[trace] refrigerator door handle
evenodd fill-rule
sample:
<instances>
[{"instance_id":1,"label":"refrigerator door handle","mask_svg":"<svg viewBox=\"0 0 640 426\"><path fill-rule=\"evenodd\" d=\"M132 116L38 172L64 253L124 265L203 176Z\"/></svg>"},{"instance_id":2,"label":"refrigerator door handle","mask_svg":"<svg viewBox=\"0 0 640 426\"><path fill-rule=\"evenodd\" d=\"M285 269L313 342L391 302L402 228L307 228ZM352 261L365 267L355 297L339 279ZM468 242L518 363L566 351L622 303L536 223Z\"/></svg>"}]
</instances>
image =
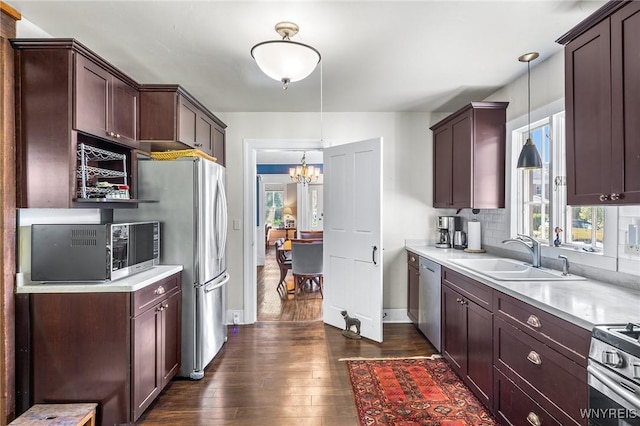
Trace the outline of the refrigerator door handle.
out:
<instances>
[{"instance_id":1,"label":"refrigerator door handle","mask_svg":"<svg viewBox=\"0 0 640 426\"><path fill-rule=\"evenodd\" d=\"M218 258L222 259L226 250L226 242L228 230L227 229L228 222L227 203L226 193L225 188L221 180L218 180L218 193L221 199L222 203L221 214L222 212L222 219L219 224L220 230L223 232L218 232L218 236L223 238L220 238L222 242L219 246L218 251Z\"/></svg>"},{"instance_id":2,"label":"refrigerator door handle","mask_svg":"<svg viewBox=\"0 0 640 426\"><path fill-rule=\"evenodd\" d=\"M221 287L227 283L230 279L230 275L227 273L225 273L224 279L221 281L217 283L210 285L206 285L204 289L204 293L208 293L217 289Z\"/></svg>"}]
</instances>

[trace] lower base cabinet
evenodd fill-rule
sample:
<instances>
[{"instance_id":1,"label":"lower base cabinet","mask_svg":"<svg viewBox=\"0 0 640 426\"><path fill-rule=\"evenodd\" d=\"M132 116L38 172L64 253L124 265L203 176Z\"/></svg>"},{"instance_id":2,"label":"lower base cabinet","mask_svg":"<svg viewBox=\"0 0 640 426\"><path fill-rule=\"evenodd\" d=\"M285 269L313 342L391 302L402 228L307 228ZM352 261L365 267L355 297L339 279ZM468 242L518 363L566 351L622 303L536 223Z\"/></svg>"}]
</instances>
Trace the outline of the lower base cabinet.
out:
<instances>
[{"instance_id":1,"label":"lower base cabinet","mask_svg":"<svg viewBox=\"0 0 640 426\"><path fill-rule=\"evenodd\" d=\"M559 422L548 413L538 404L498 370L494 370L494 399L495 415L498 421L504 425L511 425L515 426L520 425L553 425L562 426L562 422Z\"/></svg>"},{"instance_id":2,"label":"lower base cabinet","mask_svg":"<svg viewBox=\"0 0 640 426\"><path fill-rule=\"evenodd\" d=\"M442 299L442 354L450 363L452 367L474 394L485 406L490 407L493 394L492 356L493 336L493 313L475 302L491 303L491 292L487 295L485 291L476 292L475 285L486 286L445 268L443 272Z\"/></svg>"},{"instance_id":3,"label":"lower base cabinet","mask_svg":"<svg viewBox=\"0 0 640 426\"><path fill-rule=\"evenodd\" d=\"M582 410L588 407L587 361L591 332L578 326L457 272L443 267L442 272L442 354L465 384L486 407L491 410L500 422L507 425L587 425L587 420L580 415Z\"/></svg>"},{"instance_id":4,"label":"lower base cabinet","mask_svg":"<svg viewBox=\"0 0 640 426\"><path fill-rule=\"evenodd\" d=\"M98 402L97 424L106 425L134 423L177 372L180 366L181 318L181 272L155 282L135 292L93 293L38 293L30 295L30 355L32 367L32 382L31 387L32 403Z\"/></svg>"}]
</instances>

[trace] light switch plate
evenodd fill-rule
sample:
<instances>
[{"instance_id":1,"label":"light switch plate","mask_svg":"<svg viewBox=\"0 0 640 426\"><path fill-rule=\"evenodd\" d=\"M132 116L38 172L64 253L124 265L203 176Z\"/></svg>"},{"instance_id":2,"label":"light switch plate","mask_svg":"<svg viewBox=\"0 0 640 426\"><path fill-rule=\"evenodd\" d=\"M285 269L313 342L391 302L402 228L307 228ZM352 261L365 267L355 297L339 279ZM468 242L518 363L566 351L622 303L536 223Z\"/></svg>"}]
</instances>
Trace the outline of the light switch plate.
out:
<instances>
[{"instance_id":1,"label":"light switch plate","mask_svg":"<svg viewBox=\"0 0 640 426\"><path fill-rule=\"evenodd\" d=\"M241 229L240 224L240 220L236 219L234 220L233 221L233 229L235 230L239 230Z\"/></svg>"}]
</instances>

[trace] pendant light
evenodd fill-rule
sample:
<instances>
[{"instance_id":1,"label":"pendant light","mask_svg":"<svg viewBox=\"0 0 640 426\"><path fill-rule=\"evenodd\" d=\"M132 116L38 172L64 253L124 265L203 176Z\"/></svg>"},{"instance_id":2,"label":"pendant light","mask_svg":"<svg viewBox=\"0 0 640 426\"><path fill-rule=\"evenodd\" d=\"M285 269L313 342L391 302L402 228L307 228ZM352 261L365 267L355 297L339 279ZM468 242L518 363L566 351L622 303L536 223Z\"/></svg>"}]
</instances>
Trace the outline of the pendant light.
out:
<instances>
[{"instance_id":1,"label":"pendant light","mask_svg":"<svg viewBox=\"0 0 640 426\"><path fill-rule=\"evenodd\" d=\"M517 168L530 169L537 169L542 168L542 163L541 158L536 147L533 143L531 137L531 120L530 116L531 108L530 62L539 57L538 52L531 52L522 55L517 59L521 62L527 62L528 72L528 136L519 156L517 163Z\"/></svg>"},{"instance_id":2,"label":"pendant light","mask_svg":"<svg viewBox=\"0 0 640 426\"><path fill-rule=\"evenodd\" d=\"M265 41L257 44L251 49L251 55L255 60L260 69L268 76L278 81L282 82L284 91L288 88L289 83L301 80L309 76L320 62L321 58L320 53L314 48L308 45L290 40L290 37L295 36L299 31L298 25L292 22L281 22L275 25L276 32L282 37L282 40Z\"/></svg>"}]
</instances>

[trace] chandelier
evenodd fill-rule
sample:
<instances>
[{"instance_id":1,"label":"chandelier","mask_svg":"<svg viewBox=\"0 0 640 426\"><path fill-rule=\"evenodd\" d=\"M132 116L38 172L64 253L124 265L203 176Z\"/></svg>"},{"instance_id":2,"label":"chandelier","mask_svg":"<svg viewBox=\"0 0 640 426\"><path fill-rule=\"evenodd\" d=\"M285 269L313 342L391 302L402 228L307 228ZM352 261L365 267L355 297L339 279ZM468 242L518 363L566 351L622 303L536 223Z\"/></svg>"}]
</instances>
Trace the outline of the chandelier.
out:
<instances>
[{"instance_id":1,"label":"chandelier","mask_svg":"<svg viewBox=\"0 0 640 426\"><path fill-rule=\"evenodd\" d=\"M289 174L292 180L293 180L304 185L313 181L317 181L320 175L320 168L312 165L308 166L306 163L306 152L304 152L301 161L301 165L294 168L289 168Z\"/></svg>"},{"instance_id":2,"label":"chandelier","mask_svg":"<svg viewBox=\"0 0 640 426\"><path fill-rule=\"evenodd\" d=\"M282 36L282 40L265 41L257 44L251 49L251 54L254 59L261 70L269 77L282 82L283 89L287 89L290 82L295 82L304 79L312 73L321 59L320 53L314 48L308 45L290 40L290 37L294 36L298 33L299 29L298 25L292 22L281 22L275 25L276 32Z\"/></svg>"}]
</instances>

